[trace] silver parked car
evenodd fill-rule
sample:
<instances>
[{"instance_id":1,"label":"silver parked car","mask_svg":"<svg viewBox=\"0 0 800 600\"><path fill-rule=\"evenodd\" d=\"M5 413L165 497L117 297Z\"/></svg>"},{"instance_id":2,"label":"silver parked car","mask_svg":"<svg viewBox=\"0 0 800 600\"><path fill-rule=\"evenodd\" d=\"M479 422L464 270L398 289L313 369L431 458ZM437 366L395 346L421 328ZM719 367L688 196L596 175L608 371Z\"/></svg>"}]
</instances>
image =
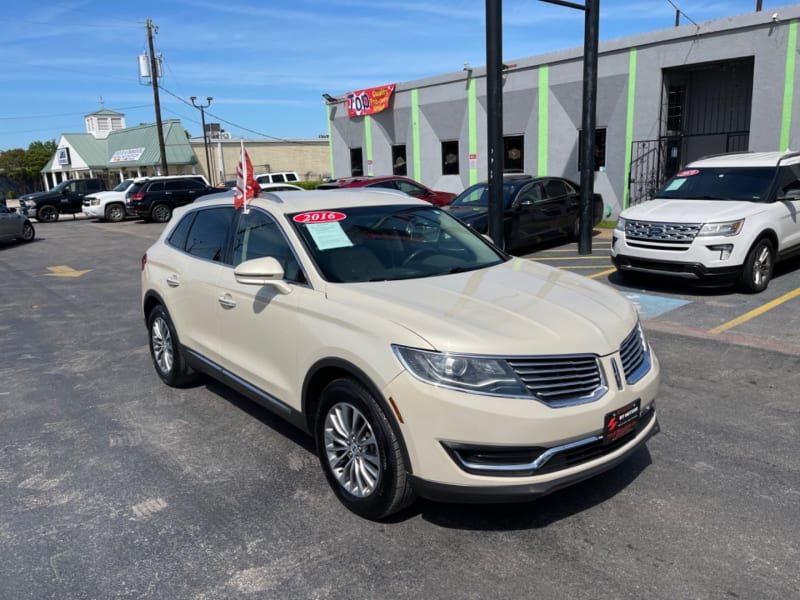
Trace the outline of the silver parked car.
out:
<instances>
[{"instance_id":1,"label":"silver parked car","mask_svg":"<svg viewBox=\"0 0 800 600\"><path fill-rule=\"evenodd\" d=\"M0 203L0 241L12 241L19 240L27 242L32 241L35 236L35 230L28 217L18 213L15 208L8 208Z\"/></svg>"}]
</instances>

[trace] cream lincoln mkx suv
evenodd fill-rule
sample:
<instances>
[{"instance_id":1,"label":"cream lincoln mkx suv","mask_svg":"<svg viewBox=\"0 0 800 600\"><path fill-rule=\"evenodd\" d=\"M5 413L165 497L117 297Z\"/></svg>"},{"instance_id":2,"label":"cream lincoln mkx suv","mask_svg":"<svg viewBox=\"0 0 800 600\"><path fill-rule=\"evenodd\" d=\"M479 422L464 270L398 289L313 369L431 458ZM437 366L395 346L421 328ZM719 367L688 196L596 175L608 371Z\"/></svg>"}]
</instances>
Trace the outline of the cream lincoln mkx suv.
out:
<instances>
[{"instance_id":1,"label":"cream lincoln mkx suv","mask_svg":"<svg viewBox=\"0 0 800 600\"><path fill-rule=\"evenodd\" d=\"M503 253L452 216L427 202L380 191L343 190L268 194L252 201L246 210L235 210L229 193L178 209L161 236L142 258L142 304L155 371L167 385L183 386L200 372L222 381L315 436L321 467L339 499L352 511L369 518L382 518L411 503L416 495L432 499L485 502L525 500L594 476L624 461L658 430L654 399L658 390L659 367L629 300L598 282Z\"/></svg>"}]
</instances>

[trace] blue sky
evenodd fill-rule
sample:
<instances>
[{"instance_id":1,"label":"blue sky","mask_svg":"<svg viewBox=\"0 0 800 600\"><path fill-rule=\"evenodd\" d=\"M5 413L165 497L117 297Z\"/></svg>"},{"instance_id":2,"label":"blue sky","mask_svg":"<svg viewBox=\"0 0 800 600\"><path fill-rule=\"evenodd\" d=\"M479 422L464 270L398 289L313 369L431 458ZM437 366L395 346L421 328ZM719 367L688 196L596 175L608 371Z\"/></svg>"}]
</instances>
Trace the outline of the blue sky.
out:
<instances>
[{"instance_id":1,"label":"blue sky","mask_svg":"<svg viewBox=\"0 0 800 600\"><path fill-rule=\"evenodd\" d=\"M485 5L483 0L292 0L243 1L177 0L118 2L92 0L61 2L8 2L4 7L4 31L0 43L0 68L3 75L0 96L0 149L27 148L31 141L57 139L61 133L84 132L83 115L104 107L124 113L128 126L155 122L152 88L138 78L137 57L147 49L146 21L149 17L158 27L155 52L164 55L160 98L163 119L178 118L193 136L201 136L200 113L190 105L189 96L214 97L205 121L218 123L235 138L316 138L327 131L322 93L337 95L361 88L406 81L461 70L465 62L477 67L485 64ZM503 0L503 57L505 61L583 45L583 12L534 0ZM673 27L676 8L667 0L600 0L600 41ZM685 15L682 24L754 12L757 0L671 0ZM763 10L773 12L788 3L780 0L763 0Z\"/></svg>"}]
</instances>

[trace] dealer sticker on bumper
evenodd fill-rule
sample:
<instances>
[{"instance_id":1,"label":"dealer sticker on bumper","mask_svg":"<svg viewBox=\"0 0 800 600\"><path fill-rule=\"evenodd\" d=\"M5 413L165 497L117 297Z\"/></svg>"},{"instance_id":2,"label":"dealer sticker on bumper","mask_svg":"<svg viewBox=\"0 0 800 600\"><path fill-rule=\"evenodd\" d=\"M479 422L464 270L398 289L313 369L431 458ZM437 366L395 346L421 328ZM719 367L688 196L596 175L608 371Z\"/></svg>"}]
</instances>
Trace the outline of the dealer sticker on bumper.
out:
<instances>
[{"instance_id":1,"label":"dealer sticker on bumper","mask_svg":"<svg viewBox=\"0 0 800 600\"><path fill-rule=\"evenodd\" d=\"M640 415L640 398L616 410L605 415L604 424L604 433L603 437L604 443L611 443L625 436L633 430Z\"/></svg>"}]
</instances>

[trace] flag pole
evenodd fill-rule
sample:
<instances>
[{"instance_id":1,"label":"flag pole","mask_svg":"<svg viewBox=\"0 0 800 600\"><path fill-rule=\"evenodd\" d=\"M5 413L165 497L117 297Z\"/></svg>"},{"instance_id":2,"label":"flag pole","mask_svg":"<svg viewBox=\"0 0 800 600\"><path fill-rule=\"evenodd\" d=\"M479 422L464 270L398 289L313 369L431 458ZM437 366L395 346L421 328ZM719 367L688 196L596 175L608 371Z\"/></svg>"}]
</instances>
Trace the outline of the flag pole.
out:
<instances>
[{"instance_id":1,"label":"flag pole","mask_svg":"<svg viewBox=\"0 0 800 600\"><path fill-rule=\"evenodd\" d=\"M247 187L249 179L248 178L247 163L243 141L243 138L241 141L241 147L240 160L242 165L243 171L243 189L244 199L243 214L248 214L249 209L248 206L248 192Z\"/></svg>"}]
</instances>

